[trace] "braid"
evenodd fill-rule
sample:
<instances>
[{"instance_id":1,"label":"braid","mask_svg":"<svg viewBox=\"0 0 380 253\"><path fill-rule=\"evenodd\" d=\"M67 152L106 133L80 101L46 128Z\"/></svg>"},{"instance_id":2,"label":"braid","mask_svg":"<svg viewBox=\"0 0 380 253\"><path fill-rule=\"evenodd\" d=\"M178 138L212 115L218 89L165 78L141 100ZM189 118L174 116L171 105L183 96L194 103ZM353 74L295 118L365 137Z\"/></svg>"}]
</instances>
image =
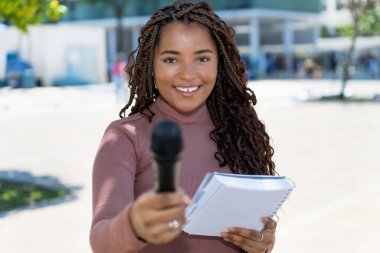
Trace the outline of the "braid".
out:
<instances>
[{"instance_id":1,"label":"braid","mask_svg":"<svg viewBox=\"0 0 380 253\"><path fill-rule=\"evenodd\" d=\"M233 39L235 34L234 30L216 15L208 4L203 2L193 3L180 1L156 11L148 22L141 30L141 34L138 40L139 44L138 48L129 54L129 63L125 70L130 75L129 86L131 90L129 100L120 112L120 117L125 117L126 110L131 107L130 115L137 113L143 113L150 121L155 114L148 108L160 95L154 83L153 68L154 47L159 41L161 28L172 21L187 23L196 22L208 28L218 50L218 68L215 86L206 102L211 119L215 127L210 134L210 138L216 142L218 151L214 154L221 167L227 165L234 173L247 174L258 174L275 175L275 165L272 160L273 150L270 144L270 138L266 132L264 124L259 120L254 107L257 101L254 92L248 88L248 79L245 73L245 68Z\"/></svg>"}]
</instances>

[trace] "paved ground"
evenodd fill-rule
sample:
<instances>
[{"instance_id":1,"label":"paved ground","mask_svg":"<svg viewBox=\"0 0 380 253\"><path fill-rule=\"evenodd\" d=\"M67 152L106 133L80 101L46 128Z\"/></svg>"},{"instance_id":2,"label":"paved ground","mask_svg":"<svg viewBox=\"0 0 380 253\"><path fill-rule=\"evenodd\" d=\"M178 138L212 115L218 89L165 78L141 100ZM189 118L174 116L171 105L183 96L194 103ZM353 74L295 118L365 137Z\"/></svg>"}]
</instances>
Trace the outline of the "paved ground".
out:
<instances>
[{"instance_id":1,"label":"paved ground","mask_svg":"<svg viewBox=\"0 0 380 253\"><path fill-rule=\"evenodd\" d=\"M331 93L340 87L332 81L259 81L252 84L259 101L258 113L266 124L276 150L275 159L279 173L292 178L298 185L290 200L279 214L280 220L278 228L275 253L380 252L378 225L380 224L380 185L377 181L380 177L380 102L321 103L301 101L306 98ZM12 212L0 214L0 253L60 253L74 252L89 253L88 234L91 215L91 166L100 139L105 128L111 120L116 119L121 106L116 104L113 92L108 85L98 85L82 88L46 88L26 90L0 89L0 177L14 177L24 180L32 180L49 185L65 184L75 190L75 197ZM348 94L368 98L380 93L380 83L365 81L356 81L349 85Z\"/></svg>"}]
</instances>

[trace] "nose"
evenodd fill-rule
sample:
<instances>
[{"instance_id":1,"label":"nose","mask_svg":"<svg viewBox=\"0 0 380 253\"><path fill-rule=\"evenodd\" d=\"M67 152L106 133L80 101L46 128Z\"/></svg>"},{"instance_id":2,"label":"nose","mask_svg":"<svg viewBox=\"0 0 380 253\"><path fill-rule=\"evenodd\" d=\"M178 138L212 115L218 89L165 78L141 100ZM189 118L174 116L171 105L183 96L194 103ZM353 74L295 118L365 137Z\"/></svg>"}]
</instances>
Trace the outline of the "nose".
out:
<instances>
[{"instance_id":1,"label":"nose","mask_svg":"<svg viewBox=\"0 0 380 253\"><path fill-rule=\"evenodd\" d=\"M182 63L180 67L179 76L182 79L187 81L192 80L196 77L196 68L193 63Z\"/></svg>"}]
</instances>

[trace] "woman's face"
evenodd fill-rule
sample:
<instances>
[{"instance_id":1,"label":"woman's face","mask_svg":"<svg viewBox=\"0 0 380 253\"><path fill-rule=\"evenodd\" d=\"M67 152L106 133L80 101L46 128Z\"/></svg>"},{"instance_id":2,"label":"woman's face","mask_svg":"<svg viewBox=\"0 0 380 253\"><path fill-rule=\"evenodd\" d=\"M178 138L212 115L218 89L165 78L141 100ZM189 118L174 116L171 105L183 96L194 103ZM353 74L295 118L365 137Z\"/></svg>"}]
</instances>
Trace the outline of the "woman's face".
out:
<instances>
[{"instance_id":1,"label":"woman's face","mask_svg":"<svg viewBox=\"0 0 380 253\"><path fill-rule=\"evenodd\" d=\"M205 103L212 90L215 85L217 72L218 57L217 48L206 27L195 22L189 24L185 24L180 22L172 22L162 28L160 34L160 41L156 46L154 52L154 61L153 63L155 83L159 91L161 97L172 107L179 112L184 113L191 113Z\"/></svg>"}]
</instances>

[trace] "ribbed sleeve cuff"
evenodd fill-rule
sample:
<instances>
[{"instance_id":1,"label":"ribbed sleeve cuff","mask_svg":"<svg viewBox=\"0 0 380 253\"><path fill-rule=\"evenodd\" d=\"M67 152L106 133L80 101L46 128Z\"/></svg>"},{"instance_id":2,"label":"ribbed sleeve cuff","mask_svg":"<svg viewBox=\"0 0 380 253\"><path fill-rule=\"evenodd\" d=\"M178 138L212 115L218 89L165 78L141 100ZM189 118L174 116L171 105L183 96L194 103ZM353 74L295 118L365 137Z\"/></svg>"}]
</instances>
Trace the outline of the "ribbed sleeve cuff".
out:
<instances>
[{"instance_id":1,"label":"ribbed sleeve cuff","mask_svg":"<svg viewBox=\"0 0 380 253\"><path fill-rule=\"evenodd\" d=\"M111 219L107 219L101 220L94 224L91 230L90 241L92 249L94 253L132 253L137 252L149 244L138 238L133 229L130 218L130 210L132 204L128 204L118 215Z\"/></svg>"},{"instance_id":2,"label":"ribbed sleeve cuff","mask_svg":"<svg viewBox=\"0 0 380 253\"><path fill-rule=\"evenodd\" d=\"M115 234L115 240L117 237L117 242L115 242L117 245L121 243L120 248L126 249L128 253L129 252L134 252L141 249L148 244L148 243L138 238L133 229L131 221L130 216L131 207L133 203L129 203L115 218L112 222L113 231L117 231L117 234Z\"/></svg>"}]
</instances>

